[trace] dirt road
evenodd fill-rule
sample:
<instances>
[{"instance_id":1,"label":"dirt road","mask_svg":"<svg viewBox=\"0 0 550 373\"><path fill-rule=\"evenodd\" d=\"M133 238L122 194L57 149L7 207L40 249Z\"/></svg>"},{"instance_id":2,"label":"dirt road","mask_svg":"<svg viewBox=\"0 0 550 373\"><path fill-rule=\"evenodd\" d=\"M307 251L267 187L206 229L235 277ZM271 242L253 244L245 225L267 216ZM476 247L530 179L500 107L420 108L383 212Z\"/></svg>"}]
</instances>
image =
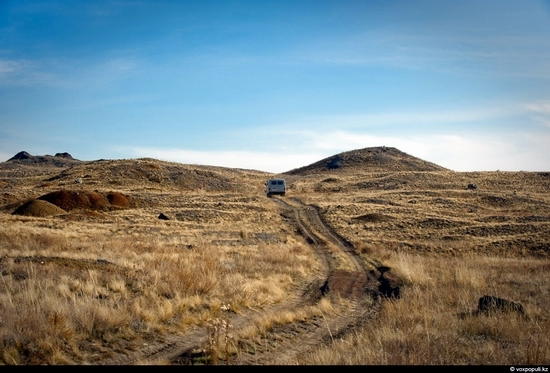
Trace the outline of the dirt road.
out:
<instances>
[{"instance_id":1,"label":"dirt road","mask_svg":"<svg viewBox=\"0 0 550 373\"><path fill-rule=\"evenodd\" d=\"M387 290L386 268L376 263L367 263L360 259L353 250L352 245L341 238L323 222L315 207L304 205L300 200L292 198L274 198L273 202L279 205L282 215L310 244L319 258L323 269L318 280L310 284L285 302L261 311L253 311L239 315L230 312L223 318L231 328L232 335L236 335L244 328L267 316L289 311L295 312L318 303L324 296L340 300L341 306L329 314L316 316L303 320L279 324L266 332L249 339L239 338L236 343L239 353L229 359L216 362L220 364L258 365L267 364L290 364L298 357L316 347L342 336L367 321L377 312L383 295L395 294L396 288L390 286L391 292ZM131 354L100 362L109 365L164 362L168 361L173 364L193 364L209 362L208 350L210 334L206 328L196 327L184 335L167 337L165 343L148 346Z\"/></svg>"}]
</instances>

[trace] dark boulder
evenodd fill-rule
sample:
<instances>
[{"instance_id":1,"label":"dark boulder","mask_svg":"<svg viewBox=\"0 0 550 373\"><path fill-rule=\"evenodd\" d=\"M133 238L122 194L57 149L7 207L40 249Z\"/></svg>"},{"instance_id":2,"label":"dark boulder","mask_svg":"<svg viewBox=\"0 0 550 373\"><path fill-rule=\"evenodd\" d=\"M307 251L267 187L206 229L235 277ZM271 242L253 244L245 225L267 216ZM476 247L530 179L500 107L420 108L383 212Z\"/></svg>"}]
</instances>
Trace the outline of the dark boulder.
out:
<instances>
[{"instance_id":1,"label":"dark boulder","mask_svg":"<svg viewBox=\"0 0 550 373\"><path fill-rule=\"evenodd\" d=\"M479 299L478 304L478 311L480 312L487 313L499 311L502 312L517 312L524 315L524 309L521 303L511 301L506 299L500 298L493 296L485 295Z\"/></svg>"}]
</instances>

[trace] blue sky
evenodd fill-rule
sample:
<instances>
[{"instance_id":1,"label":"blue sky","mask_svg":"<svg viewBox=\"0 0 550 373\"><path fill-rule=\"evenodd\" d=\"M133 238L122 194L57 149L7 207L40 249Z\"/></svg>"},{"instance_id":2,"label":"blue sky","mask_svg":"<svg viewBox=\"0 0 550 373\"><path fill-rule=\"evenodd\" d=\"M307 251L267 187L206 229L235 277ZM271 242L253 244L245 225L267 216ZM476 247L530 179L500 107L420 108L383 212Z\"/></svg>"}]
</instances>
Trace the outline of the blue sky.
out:
<instances>
[{"instance_id":1,"label":"blue sky","mask_svg":"<svg viewBox=\"0 0 550 373\"><path fill-rule=\"evenodd\" d=\"M351 1L295 0L230 1L112 1L0 1L0 162L23 150L37 156L65 152L80 160L122 159L148 157L183 163L254 169L277 173L300 167L341 152L375 146L390 146L456 171L550 171L550 0Z\"/></svg>"}]
</instances>

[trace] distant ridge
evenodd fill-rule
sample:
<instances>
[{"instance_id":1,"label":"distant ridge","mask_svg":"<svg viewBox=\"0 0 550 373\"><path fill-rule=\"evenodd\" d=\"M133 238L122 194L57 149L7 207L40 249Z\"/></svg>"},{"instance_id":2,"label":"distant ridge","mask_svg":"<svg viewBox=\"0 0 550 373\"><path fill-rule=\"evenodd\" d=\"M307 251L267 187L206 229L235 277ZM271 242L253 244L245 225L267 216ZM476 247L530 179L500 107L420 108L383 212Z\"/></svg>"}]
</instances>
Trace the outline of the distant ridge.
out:
<instances>
[{"instance_id":1,"label":"distant ridge","mask_svg":"<svg viewBox=\"0 0 550 373\"><path fill-rule=\"evenodd\" d=\"M14 163L31 165L35 165L44 164L57 166L62 167L72 164L80 162L80 161L74 158L67 152L61 153L57 153L53 156L49 155L37 156L32 155L25 151L21 151L8 160L7 162Z\"/></svg>"},{"instance_id":2,"label":"distant ridge","mask_svg":"<svg viewBox=\"0 0 550 373\"><path fill-rule=\"evenodd\" d=\"M380 146L382 147L371 147L343 152L326 158L306 166L283 172L283 174L292 175L304 175L329 172L345 172L357 170L373 172L414 171L449 171L448 169L412 156L397 149L392 147ZM2 164L10 168L17 167L17 165L67 167L90 162L84 162L74 158L67 152L50 155L45 155L35 156L25 151L21 151ZM101 160L90 163L100 162Z\"/></svg>"},{"instance_id":3,"label":"distant ridge","mask_svg":"<svg viewBox=\"0 0 550 373\"><path fill-rule=\"evenodd\" d=\"M321 160L312 164L285 172L283 174L294 175L303 175L327 172L340 170L344 171L357 170L381 172L392 171L444 171L448 169L412 156L392 147L380 146L382 147L370 147L362 149L343 152Z\"/></svg>"}]
</instances>

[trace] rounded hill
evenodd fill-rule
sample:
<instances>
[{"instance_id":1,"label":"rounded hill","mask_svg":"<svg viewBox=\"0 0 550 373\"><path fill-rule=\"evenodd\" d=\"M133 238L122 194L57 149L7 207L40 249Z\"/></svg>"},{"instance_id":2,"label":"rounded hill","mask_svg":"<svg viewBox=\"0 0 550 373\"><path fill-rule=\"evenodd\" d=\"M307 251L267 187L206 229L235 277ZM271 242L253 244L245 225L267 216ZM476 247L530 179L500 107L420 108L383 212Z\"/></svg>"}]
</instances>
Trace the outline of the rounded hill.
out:
<instances>
[{"instance_id":1,"label":"rounded hill","mask_svg":"<svg viewBox=\"0 0 550 373\"><path fill-rule=\"evenodd\" d=\"M395 148L382 146L383 147L372 147L344 152L331 156L309 165L291 170L283 173L289 175L304 175L322 173L329 171L351 171L355 170L379 172L394 171L447 171L449 170L430 162L414 157Z\"/></svg>"}]
</instances>

